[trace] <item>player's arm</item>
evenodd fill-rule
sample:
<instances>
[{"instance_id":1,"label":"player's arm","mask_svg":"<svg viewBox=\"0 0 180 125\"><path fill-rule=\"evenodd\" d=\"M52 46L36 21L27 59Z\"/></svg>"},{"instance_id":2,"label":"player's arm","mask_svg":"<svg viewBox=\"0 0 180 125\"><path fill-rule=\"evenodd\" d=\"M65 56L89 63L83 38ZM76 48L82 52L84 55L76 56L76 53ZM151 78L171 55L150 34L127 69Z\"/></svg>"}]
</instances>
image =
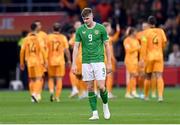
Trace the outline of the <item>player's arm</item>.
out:
<instances>
[{"instance_id":1,"label":"player's arm","mask_svg":"<svg viewBox=\"0 0 180 125\"><path fill-rule=\"evenodd\" d=\"M71 64L71 60L69 48L68 40L66 36L64 35L63 34L63 38L62 38L64 42L63 41L64 45L64 51L65 55L67 58L67 62L70 67Z\"/></svg>"},{"instance_id":2,"label":"player's arm","mask_svg":"<svg viewBox=\"0 0 180 125\"><path fill-rule=\"evenodd\" d=\"M120 32L120 25L118 23L116 26L116 31L114 35L112 37L112 42L114 43L118 41Z\"/></svg>"},{"instance_id":3,"label":"player's arm","mask_svg":"<svg viewBox=\"0 0 180 125\"><path fill-rule=\"evenodd\" d=\"M80 47L80 42L75 42L74 48L73 51L73 56L72 60L73 58L72 63L72 71L75 75L77 70L76 64L76 61L78 53L79 45Z\"/></svg>"},{"instance_id":4,"label":"player's arm","mask_svg":"<svg viewBox=\"0 0 180 125\"><path fill-rule=\"evenodd\" d=\"M72 34L72 35L69 41L69 45L72 49L75 43L75 34Z\"/></svg>"},{"instance_id":5,"label":"player's arm","mask_svg":"<svg viewBox=\"0 0 180 125\"><path fill-rule=\"evenodd\" d=\"M163 42L163 48L164 50L167 44L167 38L165 33L163 29L161 29L162 34L161 32L162 36Z\"/></svg>"},{"instance_id":6,"label":"player's arm","mask_svg":"<svg viewBox=\"0 0 180 125\"><path fill-rule=\"evenodd\" d=\"M65 50L64 51L67 58L67 61L68 65L71 65L71 58L69 48L65 48Z\"/></svg>"},{"instance_id":7,"label":"player's arm","mask_svg":"<svg viewBox=\"0 0 180 125\"><path fill-rule=\"evenodd\" d=\"M24 70L25 64L24 65L25 55L25 41L21 47L20 54L20 69L23 70Z\"/></svg>"},{"instance_id":8,"label":"player's arm","mask_svg":"<svg viewBox=\"0 0 180 125\"><path fill-rule=\"evenodd\" d=\"M111 52L109 42L105 42L104 45L105 43L105 50L107 57L107 66L106 64L107 68L107 73L108 73L112 72L112 68L111 57Z\"/></svg>"},{"instance_id":9,"label":"player's arm","mask_svg":"<svg viewBox=\"0 0 180 125\"><path fill-rule=\"evenodd\" d=\"M38 48L40 49L40 53L42 53L44 65L47 69L48 62L47 61L48 55L47 54L47 50L46 52L44 48L39 45L41 44L38 44Z\"/></svg>"}]
</instances>

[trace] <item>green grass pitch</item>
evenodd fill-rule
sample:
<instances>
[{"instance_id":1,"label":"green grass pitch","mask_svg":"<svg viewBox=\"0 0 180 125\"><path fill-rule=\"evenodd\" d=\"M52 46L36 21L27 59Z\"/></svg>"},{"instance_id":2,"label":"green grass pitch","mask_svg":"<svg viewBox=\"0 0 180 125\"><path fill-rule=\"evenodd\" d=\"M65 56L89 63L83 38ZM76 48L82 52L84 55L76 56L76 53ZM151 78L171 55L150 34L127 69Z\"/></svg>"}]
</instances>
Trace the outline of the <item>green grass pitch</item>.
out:
<instances>
[{"instance_id":1,"label":"green grass pitch","mask_svg":"<svg viewBox=\"0 0 180 125\"><path fill-rule=\"evenodd\" d=\"M43 100L37 104L31 103L28 91L15 92L11 91L0 91L0 124L7 123L22 123L26 124L30 123L31 124L35 123L40 124L54 124L52 123L61 124L104 124L122 124L131 123L144 124L159 123L163 124L165 123L180 124L180 90L177 86L177 88L165 88L164 102L160 103L157 102L157 99L151 99L145 102L145 101L138 99L132 99L132 100L124 98L125 89L123 88L119 89L119 88L114 89L114 94L118 96L117 98L109 100L109 102L111 113L111 119L106 121L103 117L102 107L102 103L100 99L98 99L98 108L100 119L95 121L89 121L88 119L91 114L90 108L87 99L79 100L77 98L69 99L68 96L70 93L70 89L64 89L62 93L61 100L59 103L55 102L49 102L49 93L46 91L43 92Z\"/></svg>"}]
</instances>

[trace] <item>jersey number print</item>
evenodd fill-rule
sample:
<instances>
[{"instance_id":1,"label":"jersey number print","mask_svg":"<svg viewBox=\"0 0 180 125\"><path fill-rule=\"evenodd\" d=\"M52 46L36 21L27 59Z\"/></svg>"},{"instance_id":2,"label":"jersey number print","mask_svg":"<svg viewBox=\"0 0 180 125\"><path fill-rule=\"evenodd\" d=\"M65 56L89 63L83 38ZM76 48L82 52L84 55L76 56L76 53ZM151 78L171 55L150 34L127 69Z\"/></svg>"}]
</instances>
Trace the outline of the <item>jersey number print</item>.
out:
<instances>
[{"instance_id":1,"label":"jersey number print","mask_svg":"<svg viewBox=\"0 0 180 125\"><path fill-rule=\"evenodd\" d=\"M56 39L53 40L52 49L54 51L58 51L59 49L60 42Z\"/></svg>"},{"instance_id":2,"label":"jersey number print","mask_svg":"<svg viewBox=\"0 0 180 125\"><path fill-rule=\"evenodd\" d=\"M90 34L88 35L89 41L90 42L92 42L92 34Z\"/></svg>"}]
</instances>

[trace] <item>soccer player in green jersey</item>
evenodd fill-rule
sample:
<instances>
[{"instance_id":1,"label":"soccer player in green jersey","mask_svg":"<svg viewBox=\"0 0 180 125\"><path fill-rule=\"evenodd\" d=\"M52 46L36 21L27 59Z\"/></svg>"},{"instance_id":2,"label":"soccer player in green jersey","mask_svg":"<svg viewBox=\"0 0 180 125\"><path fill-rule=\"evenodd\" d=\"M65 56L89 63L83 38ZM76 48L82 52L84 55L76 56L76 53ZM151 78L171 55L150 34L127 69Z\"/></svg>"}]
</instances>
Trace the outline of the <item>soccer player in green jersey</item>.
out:
<instances>
[{"instance_id":1,"label":"soccer player in green jersey","mask_svg":"<svg viewBox=\"0 0 180 125\"><path fill-rule=\"evenodd\" d=\"M107 91L105 87L105 83L106 73L110 73L112 70L111 59L110 46L109 48L108 36L105 27L102 25L93 21L93 16L92 9L90 8L84 8L81 13L82 18L84 22L84 23L81 27L76 30L76 41L74 46L73 55L72 71L75 75L77 69L76 65L76 61L78 50L80 43L82 44L82 79L87 83L88 89L88 94L90 106L92 110L93 114L89 119L90 120L95 120L99 119L99 117L97 109L97 97L94 92L94 80L96 80L99 88L100 90L100 95L102 99L103 103L103 107L104 117L106 119L110 119L110 113L108 105L108 95ZM108 61L106 66L105 67L104 58L104 49L106 49L107 59Z\"/></svg>"}]
</instances>

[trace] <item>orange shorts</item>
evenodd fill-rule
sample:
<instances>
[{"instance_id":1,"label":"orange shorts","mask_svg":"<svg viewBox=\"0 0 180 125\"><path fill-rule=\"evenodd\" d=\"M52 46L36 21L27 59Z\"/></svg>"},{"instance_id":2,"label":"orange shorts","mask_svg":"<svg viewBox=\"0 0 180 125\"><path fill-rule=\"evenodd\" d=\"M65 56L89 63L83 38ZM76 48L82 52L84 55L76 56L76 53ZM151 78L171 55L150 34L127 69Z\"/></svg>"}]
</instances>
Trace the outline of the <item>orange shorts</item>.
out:
<instances>
[{"instance_id":1,"label":"orange shorts","mask_svg":"<svg viewBox=\"0 0 180 125\"><path fill-rule=\"evenodd\" d=\"M48 76L51 77L57 77L58 76L63 77L65 74L65 65L59 65L57 66L48 66Z\"/></svg>"},{"instance_id":2,"label":"orange shorts","mask_svg":"<svg viewBox=\"0 0 180 125\"><path fill-rule=\"evenodd\" d=\"M125 64L126 66L126 68L129 73L138 73L138 64Z\"/></svg>"},{"instance_id":3,"label":"orange shorts","mask_svg":"<svg viewBox=\"0 0 180 125\"><path fill-rule=\"evenodd\" d=\"M158 60L160 61L147 61L146 64L145 71L146 73L159 72L163 72L164 67L164 63L163 60Z\"/></svg>"},{"instance_id":4,"label":"orange shorts","mask_svg":"<svg viewBox=\"0 0 180 125\"><path fill-rule=\"evenodd\" d=\"M31 78L42 77L44 73L45 72L41 69L43 69L42 66L35 66L33 67L28 67L28 74L29 78Z\"/></svg>"}]
</instances>

